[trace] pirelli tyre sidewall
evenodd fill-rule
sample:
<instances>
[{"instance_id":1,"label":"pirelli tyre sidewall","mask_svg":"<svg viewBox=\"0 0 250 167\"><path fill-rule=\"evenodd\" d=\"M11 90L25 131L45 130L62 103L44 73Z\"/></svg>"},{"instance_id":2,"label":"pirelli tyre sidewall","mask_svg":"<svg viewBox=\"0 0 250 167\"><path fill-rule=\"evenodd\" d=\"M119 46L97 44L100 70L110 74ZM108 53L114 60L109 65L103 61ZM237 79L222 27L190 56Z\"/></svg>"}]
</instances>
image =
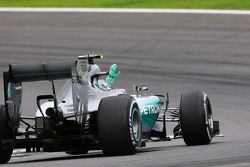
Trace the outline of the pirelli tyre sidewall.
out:
<instances>
[{"instance_id":1,"label":"pirelli tyre sidewall","mask_svg":"<svg viewBox=\"0 0 250 167\"><path fill-rule=\"evenodd\" d=\"M133 145L138 146L141 140L142 130L142 124L137 103L136 103L134 99L131 103L129 113L130 111L129 117L129 121L130 127L129 125L130 131L131 139L133 143Z\"/></svg>"},{"instance_id":2,"label":"pirelli tyre sidewall","mask_svg":"<svg viewBox=\"0 0 250 167\"><path fill-rule=\"evenodd\" d=\"M142 131L142 127L141 118L138 106L134 98L127 95L120 95L118 96L108 97L101 100L98 111L98 134L103 152L107 155L123 155L134 154L139 146L141 145Z\"/></svg>"},{"instance_id":3,"label":"pirelli tyre sidewall","mask_svg":"<svg viewBox=\"0 0 250 167\"><path fill-rule=\"evenodd\" d=\"M213 124L213 120L212 109L210 101L208 97L205 92L199 91L191 91L186 93L182 94L180 104L180 123L184 141L188 145L200 145L209 144L211 141L214 135Z\"/></svg>"},{"instance_id":4,"label":"pirelli tyre sidewall","mask_svg":"<svg viewBox=\"0 0 250 167\"><path fill-rule=\"evenodd\" d=\"M4 105L0 105L0 141L1 141L5 139L11 139L13 138L13 134L8 132L12 132L11 131L7 122L7 115L5 110L5 106ZM13 150L13 148L0 145L0 164L2 164L6 163L10 160Z\"/></svg>"}]
</instances>

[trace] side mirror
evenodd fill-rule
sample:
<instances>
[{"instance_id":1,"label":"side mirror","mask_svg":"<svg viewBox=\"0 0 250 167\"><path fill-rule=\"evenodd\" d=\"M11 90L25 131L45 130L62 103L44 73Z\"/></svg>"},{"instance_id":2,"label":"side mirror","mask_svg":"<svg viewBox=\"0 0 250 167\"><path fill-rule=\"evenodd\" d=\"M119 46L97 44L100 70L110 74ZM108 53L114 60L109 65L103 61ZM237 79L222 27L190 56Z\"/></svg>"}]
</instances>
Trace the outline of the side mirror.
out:
<instances>
[{"instance_id":1,"label":"side mirror","mask_svg":"<svg viewBox=\"0 0 250 167\"><path fill-rule=\"evenodd\" d=\"M135 85L134 87L134 91L136 95L137 96L138 96L140 91L148 91L148 86L146 85Z\"/></svg>"}]
</instances>

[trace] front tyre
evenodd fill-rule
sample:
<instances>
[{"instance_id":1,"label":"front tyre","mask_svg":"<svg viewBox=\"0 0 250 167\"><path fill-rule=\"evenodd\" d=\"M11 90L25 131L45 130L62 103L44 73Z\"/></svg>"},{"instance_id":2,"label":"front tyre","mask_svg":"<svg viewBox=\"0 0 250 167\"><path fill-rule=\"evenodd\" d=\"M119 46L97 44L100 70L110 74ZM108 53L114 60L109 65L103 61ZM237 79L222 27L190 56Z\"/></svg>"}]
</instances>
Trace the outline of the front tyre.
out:
<instances>
[{"instance_id":1,"label":"front tyre","mask_svg":"<svg viewBox=\"0 0 250 167\"><path fill-rule=\"evenodd\" d=\"M200 91L192 91L182 95L180 103L180 122L182 133L184 140L187 145L200 145L209 144L211 141L214 135L213 120L212 109L210 101L208 97L204 92Z\"/></svg>"},{"instance_id":2,"label":"front tyre","mask_svg":"<svg viewBox=\"0 0 250 167\"><path fill-rule=\"evenodd\" d=\"M142 134L142 126L141 119L138 106L134 98L130 96L126 95L120 95L118 96L108 97L101 100L98 111L98 133L101 144L102 149L105 155L127 155L136 153L136 148L140 146L141 142Z\"/></svg>"}]
</instances>

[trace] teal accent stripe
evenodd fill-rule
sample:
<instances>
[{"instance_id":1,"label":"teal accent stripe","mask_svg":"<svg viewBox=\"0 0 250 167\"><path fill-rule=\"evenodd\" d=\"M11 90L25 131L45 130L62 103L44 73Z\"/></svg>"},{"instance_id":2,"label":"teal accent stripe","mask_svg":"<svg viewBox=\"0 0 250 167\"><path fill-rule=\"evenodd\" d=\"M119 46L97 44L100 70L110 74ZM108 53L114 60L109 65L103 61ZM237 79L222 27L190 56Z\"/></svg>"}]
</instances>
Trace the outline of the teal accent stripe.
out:
<instances>
[{"instance_id":1,"label":"teal accent stripe","mask_svg":"<svg viewBox=\"0 0 250 167\"><path fill-rule=\"evenodd\" d=\"M145 101L147 102L140 104L143 106L152 105L159 104L160 103L160 99L157 97L156 97L150 101Z\"/></svg>"},{"instance_id":2,"label":"teal accent stripe","mask_svg":"<svg viewBox=\"0 0 250 167\"><path fill-rule=\"evenodd\" d=\"M159 113L155 114L142 115L142 122L143 132L145 132L150 131L153 127L157 118L158 118Z\"/></svg>"},{"instance_id":3,"label":"teal accent stripe","mask_svg":"<svg viewBox=\"0 0 250 167\"><path fill-rule=\"evenodd\" d=\"M157 97L151 97L151 99L148 99L144 101L141 101L140 106L140 110L142 121L142 126L143 132L148 132L152 129L154 125L156 120L157 120L159 113L153 113L156 111L153 111L151 107L154 106L159 105L160 103L160 99Z\"/></svg>"}]
</instances>

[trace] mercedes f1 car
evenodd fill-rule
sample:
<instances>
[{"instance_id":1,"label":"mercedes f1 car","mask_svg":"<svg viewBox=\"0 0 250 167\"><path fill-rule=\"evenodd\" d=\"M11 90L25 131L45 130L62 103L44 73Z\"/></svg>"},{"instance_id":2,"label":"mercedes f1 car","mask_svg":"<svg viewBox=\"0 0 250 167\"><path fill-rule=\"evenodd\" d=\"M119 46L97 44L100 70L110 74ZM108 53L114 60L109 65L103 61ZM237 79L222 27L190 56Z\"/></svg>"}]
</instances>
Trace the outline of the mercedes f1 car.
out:
<instances>
[{"instance_id":1,"label":"mercedes f1 car","mask_svg":"<svg viewBox=\"0 0 250 167\"><path fill-rule=\"evenodd\" d=\"M147 141L151 141L155 139L168 141L167 140L183 137L184 141L187 145L198 145L209 144L214 136L219 135L219 121L214 121L213 117L211 104L207 94L202 91L193 91L185 93L181 95L180 104L175 108L169 108L169 99L168 94L164 95L157 95L143 96L141 92L148 89L146 85L140 85L134 86L134 94L130 95L123 89L113 89L112 84L114 80L119 74L116 64L112 65L108 72L102 72L94 60L104 57L101 55L87 55L85 56L79 56L76 61L68 62L61 62L38 64L13 64L9 65L9 70L3 73L4 83L4 90L5 104L0 105L0 163L7 163L10 159L14 149L25 148L27 152L35 151L54 152L62 151L68 154L82 154L86 153L90 150L102 150L105 155L123 155L134 154L138 148L145 146ZM22 99L22 82L28 82L47 80L52 83L52 94L38 95L36 99L38 109L34 117L26 117L22 115L20 110ZM68 79L58 94L56 93L54 81L61 79ZM168 122L176 122L176 126L173 130L173 135L169 136L166 127ZM20 127L25 125L25 129Z\"/></svg>"}]
</instances>

